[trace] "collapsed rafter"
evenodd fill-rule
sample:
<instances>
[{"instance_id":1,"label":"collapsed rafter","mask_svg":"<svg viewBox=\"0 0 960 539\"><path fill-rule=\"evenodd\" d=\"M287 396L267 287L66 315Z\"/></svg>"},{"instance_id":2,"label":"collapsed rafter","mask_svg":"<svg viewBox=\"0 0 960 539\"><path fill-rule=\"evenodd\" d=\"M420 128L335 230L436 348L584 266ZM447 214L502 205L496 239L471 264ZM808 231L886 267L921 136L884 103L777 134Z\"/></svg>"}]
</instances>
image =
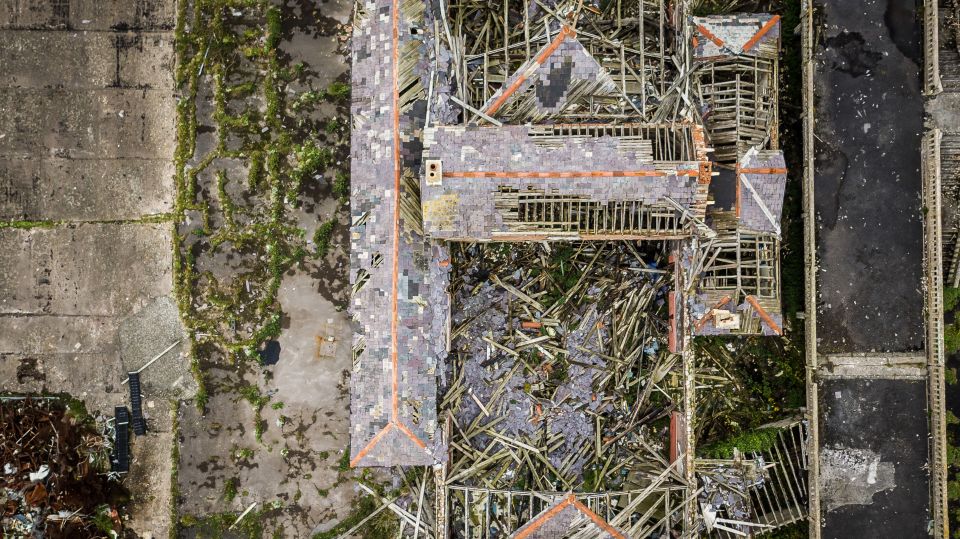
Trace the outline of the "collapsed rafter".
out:
<instances>
[{"instance_id":1,"label":"collapsed rafter","mask_svg":"<svg viewBox=\"0 0 960 539\"><path fill-rule=\"evenodd\" d=\"M677 95L671 97L670 86L679 71L677 51L672 50L674 29L670 21L682 20L679 6L671 7L658 0L640 0L636 2L609 2L601 9L573 0L563 0L552 5L547 1L489 3L472 0L454 0L446 6L450 24L442 37L456 51L454 61L458 81L456 96L475 109L481 109L518 69L536 59L537 53L554 41L566 24L575 27L577 39L609 74L617 87L613 94L579 96L578 103L555 118L568 122L595 121L673 119L678 118ZM463 116L464 123L478 119L478 115L468 113Z\"/></svg>"}]
</instances>

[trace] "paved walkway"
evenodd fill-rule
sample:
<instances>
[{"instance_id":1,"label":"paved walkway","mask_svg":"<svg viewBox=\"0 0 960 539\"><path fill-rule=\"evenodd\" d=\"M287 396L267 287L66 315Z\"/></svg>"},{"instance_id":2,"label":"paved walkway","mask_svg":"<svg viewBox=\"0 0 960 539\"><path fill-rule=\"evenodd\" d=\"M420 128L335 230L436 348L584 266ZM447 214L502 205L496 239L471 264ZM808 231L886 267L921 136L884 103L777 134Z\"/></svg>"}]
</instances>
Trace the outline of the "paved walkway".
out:
<instances>
[{"instance_id":1,"label":"paved walkway","mask_svg":"<svg viewBox=\"0 0 960 539\"><path fill-rule=\"evenodd\" d=\"M0 147L0 221L20 221L21 228L0 227L0 358L0 390L25 393L66 392L85 401L87 410L113 416L114 405L130 404L125 372L138 368L184 336L172 293L172 225L155 221L172 211L175 197L173 174L176 104L172 89L174 0L133 0L123 1L61 1L0 2ZM172 429L169 399L191 395L196 387L176 345L141 375L148 434L131 440L132 464L125 486L130 489L131 502L125 506L125 527L139 535L168 536L169 525Z\"/></svg>"},{"instance_id":2,"label":"paved walkway","mask_svg":"<svg viewBox=\"0 0 960 539\"><path fill-rule=\"evenodd\" d=\"M816 94L814 194L817 219L818 291L817 323L821 533L824 538L926 537L929 519L928 423L924 348L923 247L920 154L923 120L921 22L913 0L876 0L866 3L817 1L814 86Z\"/></svg>"},{"instance_id":3,"label":"paved walkway","mask_svg":"<svg viewBox=\"0 0 960 539\"><path fill-rule=\"evenodd\" d=\"M824 22L816 49L816 143L815 190L818 225L817 250L820 261L818 327L819 353L915 351L923 348L923 297L921 293L922 251L920 144L923 127L923 101L920 88L921 35L913 1L877 0L865 4L835 1L819 2Z\"/></svg>"}]
</instances>

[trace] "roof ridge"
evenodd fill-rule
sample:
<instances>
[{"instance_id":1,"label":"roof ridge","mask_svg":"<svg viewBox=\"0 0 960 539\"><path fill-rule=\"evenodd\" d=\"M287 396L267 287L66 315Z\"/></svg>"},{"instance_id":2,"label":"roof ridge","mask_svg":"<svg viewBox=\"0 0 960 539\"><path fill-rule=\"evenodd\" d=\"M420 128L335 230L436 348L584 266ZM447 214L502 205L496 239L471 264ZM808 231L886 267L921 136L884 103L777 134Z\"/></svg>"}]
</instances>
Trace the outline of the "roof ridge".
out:
<instances>
[{"instance_id":1,"label":"roof ridge","mask_svg":"<svg viewBox=\"0 0 960 539\"><path fill-rule=\"evenodd\" d=\"M364 458L385 439L390 432L394 430L403 434L419 448L429 452L426 443L421 439L408 427L398 420L391 420L356 454L350 462L350 467L357 467Z\"/></svg>"},{"instance_id":2,"label":"roof ridge","mask_svg":"<svg viewBox=\"0 0 960 539\"><path fill-rule=\"evenodd\" d=\"M752 295L748 295L744 298L752 305L763 322L778 335L783 335L783 330L760 305L756 298Z\"/></svg>"},{"instance_id":3,"label":"roof ridge","mask_svg":"<svg viewBox=\"0 0 960 539\"><path fill-rule=\"evenodd\" d=\"M577 499L573 492L569 492L567 495L557 502L551 507L545 510L534 519L512 535L510 539L525 539L529 537L537 530L568 507L572 507L577 511L588 518L607 533L619 539L626 539L626 536L616 528L607 522Z\"/></svg>"},{"instance_id":4,"label":"roof ridge","mask_svg":"<svg viewBox=\"0 0 960 539\"><path fill-rule=\"evenodd\" d=\"M489 106L484 107L483 112L488 115L493 115L507 100L528 78L527 73L534 65L538 67L544 63L562 43L567 37L576 37L576 31L568 25L564 24L558 34L551 43L550 43L536 55L532 61L523 65L517 70L518 76Z\"/></svg>"},{"instance_id":5,"label":"roof ridge","mask_svg":"<svg viewBox=\"0 0 960 539\"><path fill-rule=\"evenodd\" d=\"M758 32L745 43L741 50L744 52L750 49L757 44L762 37L767 34L772 27L778 23L780 19L780 15L773 15L761 28Z\"/></svg>"},{"instance_id":6,"label":"roof ridge","mask_svg":"<svg viewBox=\"0 0 960 539\"><path fill-rule=\"evenodd\" d=\"M714 317L713 311L721 307L727 303L732 299L730 295L726 295L716 303L714 305L701 319L697 321L695 329L698 333L708 321Z\"/></svg>"}]
</instances>

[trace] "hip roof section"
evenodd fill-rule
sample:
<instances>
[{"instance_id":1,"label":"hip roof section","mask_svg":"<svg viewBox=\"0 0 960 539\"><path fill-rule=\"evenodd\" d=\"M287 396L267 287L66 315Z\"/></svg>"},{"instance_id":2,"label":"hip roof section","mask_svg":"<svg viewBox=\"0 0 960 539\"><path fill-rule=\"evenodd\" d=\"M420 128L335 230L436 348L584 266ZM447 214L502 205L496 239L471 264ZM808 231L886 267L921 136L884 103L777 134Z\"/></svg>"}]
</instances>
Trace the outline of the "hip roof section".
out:
<instances>
[{"instance_id":1,"label":"hip roof section","mask_svg":"<svg viewBox=\"0 0 960 539\"><path fill-rule=\"evenodd\" d=\"M418 216L401 211L411 203L417 204L415 183L412 189L408 180L419 165L419 155L413 155L402 133L411 131L417 119L413 100L401 102L398 92L398 51L420 37L410 31L413 24L401 13L396 0L365 1L354 28L352 81L351 200L351 283L354 289L350 310L356 322L354 369L351 379L351 466L433 465L444 450L437 431L436 374L438 358L445 350L445 326L449 308L446 293L449 265L444 248L424 242Z\"/></svg>"},{"instance_id":2,"label":"hip roof section","mask_svg":"<svg viewBox=\"0 0 960 539\"><path fill-rule=\"evenodd\" d=\"M732 15L716 15L692 18L694 34L692 40L694 58L698 60L713 59L741 56L750 56L768 58L776 58L779 52L780 20L779 15L761 14L736 14Z\"/></svg>"},{"instance_id":3,"label":"hip roof section","mask_svg":"<svg viewBox=\"0 0 960 539\"><path fill-rule=\"evenodd\" d=\"M486 114L503 118L516 122L541 120L551 115L556 115L577 104L577 99L589 96L614 96L617 86L607 70L603 68L575 37L575 32L571 27L564 25L556 37L512 74L482 108Z\"/></svg>"}]
</instances>

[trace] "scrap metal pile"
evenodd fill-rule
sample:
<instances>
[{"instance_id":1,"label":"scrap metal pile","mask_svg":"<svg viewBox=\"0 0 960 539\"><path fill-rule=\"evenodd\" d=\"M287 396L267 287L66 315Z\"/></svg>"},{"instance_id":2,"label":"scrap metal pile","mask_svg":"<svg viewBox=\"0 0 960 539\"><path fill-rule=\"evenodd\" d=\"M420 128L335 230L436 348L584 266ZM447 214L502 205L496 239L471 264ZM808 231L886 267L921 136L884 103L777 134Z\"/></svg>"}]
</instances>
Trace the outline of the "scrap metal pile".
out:
<instances>
[{"instance_id":1,"label":"scrap metal pile","mask_svg":"<svg viewBox=\"0 0 960 539\"><path fill-rule=\"evenodd\" d=\"M553 491L628 489L645 484L668 468L668 417L681 397L670 370L680 357L668 351L667 296L673 278L666 254L653 245L636 242L587 242L567 244L452 244L456 275L452 287L454 308L445 395L440 408L449 419L451 459L447 477L450 483L497 489Z\"/></svg>"},{"instance_id":2,"label":"scrap metal pile","mask_svg":"<svg viewBox=\"0 0 960 539\"><path fill-rule=\"evenodd\" d=\"M0 525L4 537L80 538L109 536L108 530L121 530L121 523L111 503L125 497L120 484L109 479L105 471L110 469L109 455L111 448L109 438L99 434L97 426L76 421L59 400L44 400L0 400L0 465L3 469L0 479L3 501ZM101 420L98 427L106 428L106 424Z\"/></svg>"}]
</instances>

